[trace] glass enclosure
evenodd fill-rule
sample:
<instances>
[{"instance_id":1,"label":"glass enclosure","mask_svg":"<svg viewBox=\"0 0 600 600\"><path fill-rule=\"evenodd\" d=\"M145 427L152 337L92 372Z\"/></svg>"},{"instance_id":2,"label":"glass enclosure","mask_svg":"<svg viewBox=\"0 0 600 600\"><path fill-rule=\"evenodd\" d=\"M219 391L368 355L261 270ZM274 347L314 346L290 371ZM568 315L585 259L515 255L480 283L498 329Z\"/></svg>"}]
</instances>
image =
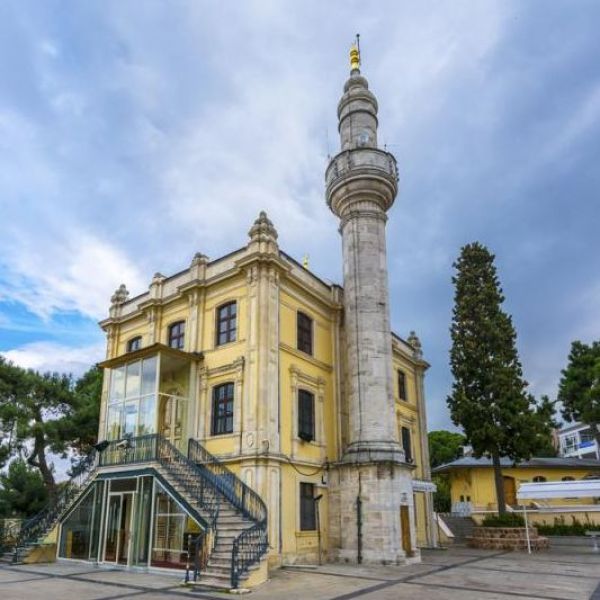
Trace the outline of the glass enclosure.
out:
<instances>
[{"instance_id":1,"label":"glass enclosure","mask_svg":"<svg viewBox=\"0 0 600 600\"><path fill-rule=\"evenodd\" d=\"M183 448L187 440L186 435L190 370L188 360L165 353L159 353L153 356L133 361L111 369L108 374L110 378L106 424L106 439L112 440L130 436L135 437L158 432L176 446Z\"/></svg>"},{"instance_id":2,"label":"glass enclosure","mask_svg":"<svg viewBox=\"0 0 600 600\"><path fill-rule=\"evenodd\" d=\"M62 558L97 561L104 563L127 566L150 566L175 569L184 569L187 563L188 537L201 531L200 527L151 475L95 481L61 525L58 555Z\"/></svg>"},{"instance_id":3,"label":"glass enclosure","mask_svg":"<svg viewBox=\"0 0 600 600\"><path fill-rule=\"evenodd\" d=\"M62 524L59 555L66 558L85 560L95 560L96 558L100 528L102 501L104 482L98 481L93 483L83 498Z\"/></svg>"}]
</instances>

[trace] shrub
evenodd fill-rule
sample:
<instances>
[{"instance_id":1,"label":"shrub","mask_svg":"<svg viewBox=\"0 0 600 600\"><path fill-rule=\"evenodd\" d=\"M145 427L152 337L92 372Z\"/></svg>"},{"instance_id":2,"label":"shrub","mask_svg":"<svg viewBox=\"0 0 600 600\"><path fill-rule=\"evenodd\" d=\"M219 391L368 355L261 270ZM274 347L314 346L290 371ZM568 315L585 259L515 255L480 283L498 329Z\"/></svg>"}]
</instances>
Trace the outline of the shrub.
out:
<instances>
[{"instance_id":1,"label":"shrub","mask_svg":"<svg viewBox=\"0 0 600 600\"><path fill-rule=\"evenodd\" d=\"M520 515L513 513L506 513L502 515L491 515L484 518L481 525L485 527L524 527L524 519Z\"/></svg>"},{"instance_id":2,"label":"shrub","mask_svg":"<svg viewBox=\"0 0 600 600\"><path fill-rule=\"evenodd\" d=\"M554 525L549 525L545 523L536 525L539 533L543 535L564 536L584 536L586 531L590 529L596 529L589 519L589 515L586 514L586 523L582 523L574 516L571 517L572 523L566 523L564 516L554 518Z\"/></svg>"}]
</instances>

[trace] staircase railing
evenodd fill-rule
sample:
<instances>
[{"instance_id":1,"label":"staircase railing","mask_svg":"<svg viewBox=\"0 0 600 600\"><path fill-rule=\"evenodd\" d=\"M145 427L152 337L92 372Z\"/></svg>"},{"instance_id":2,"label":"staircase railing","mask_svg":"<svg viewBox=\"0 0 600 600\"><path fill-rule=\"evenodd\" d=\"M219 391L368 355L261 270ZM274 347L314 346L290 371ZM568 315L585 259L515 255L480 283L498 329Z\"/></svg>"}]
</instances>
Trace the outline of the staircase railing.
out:
<instances>
[{"instance_id":1,"label":"staircase railing","mask_svg":"<svg viewBox=\"0 0 600 600\"><path fill-rule=\"evenodd\" d=\"M205 470L217 488L226 499L247 518L258 524L266 524L268 511L263 499L218 459L204 448L197 440L190 439L188 445L188 455L191 460Z\"/></svg>"},{"instance_id":2,"label":"staircase railing","mask_svg":"<svg viewBox=\"0 0 600 600\"><path fill-rule=\"evenodd\" d=\"M266 523L262 524L256 524L242 532L234 541L232 549L231 578L231 582L232 588L238 588L240 576L247 571L250 566L260 561L261 557L268 551L268 540Z\"/></svg>"},{"instance_id":3,"label":"staircase railing","mask_svg":"<svg viewBox=\"0 0 600 600\"><path fill-rule=\"evenodd\" d=\"M100 455L99 466L110 466L125 465L158 462L168 474L170 478L183 487L188 497L192 499L200 508L198 515L212 531L216 529L220 500L220 494L211 477L201 468L186 456L175 446L159 434L150 434L136 437L129 437L119 440L110 441L107 447Z\"/></svg>"},{"instance_id":4,"label":"staircase railing","mask_svg":"<svg viewBox=\"0 0 600 600\"><path fill-rule=\"evenodd\" d=\"M197 440L190 439L188 445L188 455L192 461L201 467L213 481L215 486L232 506L239 510L243 516L253 522L248 528L241 532L239 536L233 541L231 567L231 588L238 588L240 576L252 565L258 562L268 550L267 518L268 512L265 504L261 497L220 461L203 447Z\"/></svg>"},{"instance_id":5,"label":"staircase railing","mask_svg":"<svg viewBox=\"0 0 600 600\"><path fill-rule=\"evenodd\" d=\"M65 483L61 484L55 497L47 507L22 523L14 549L13 561L18 562L19 558L19 553L24 546L34 541L47 532L58 520L62 514L87 488L96 467L96 450L93 451L82 459L77 465L72 468L70 479Z\"/></svg>"}]
</instances>

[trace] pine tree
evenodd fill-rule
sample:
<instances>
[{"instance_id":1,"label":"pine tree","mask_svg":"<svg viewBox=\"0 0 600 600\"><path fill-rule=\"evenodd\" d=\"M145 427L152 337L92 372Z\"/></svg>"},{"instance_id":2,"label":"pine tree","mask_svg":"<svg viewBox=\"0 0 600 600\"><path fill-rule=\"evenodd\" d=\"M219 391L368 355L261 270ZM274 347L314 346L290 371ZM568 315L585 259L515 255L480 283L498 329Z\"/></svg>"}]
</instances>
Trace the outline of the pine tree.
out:
<instances>
[{"instance_id":1,"label":"pine tree","mask_svg":"<svg viewBox=\"0 0 600 600\"><path fill-rule=\"evenodd\" d=\"M568 365L562 372L562 376L559 386L558 400L562 403L562 416L568 421L577 421L589 425L593 436L600 449L600 341L595 341L590 346L579 341L574 341L572 345L568 360Z\"/></svg>"},{"instance_id":2,"label":"pine tree","mask_svg":"<svg viewBox=\"0 0 600 600\"><path fill-rule=\"evenodd\" d=\"M451 394L447 400L453 422L463 428L467 441L473 448L475 456L488 456L492 458L499 514L506 511L501 463L501 457L508 457L515 462L529 458L540 448L546 446L552 425L553 405L546 397L537 405L532 395L528 393L516 347L516 334L511 317L502 310L504 299L494 264L494 257L485 246L477 242L464 246L455 265L456 273L452 280L455 286L455 301L451 331L452 344L450 362L454 380Z\"/></svg>"}]
</instances>

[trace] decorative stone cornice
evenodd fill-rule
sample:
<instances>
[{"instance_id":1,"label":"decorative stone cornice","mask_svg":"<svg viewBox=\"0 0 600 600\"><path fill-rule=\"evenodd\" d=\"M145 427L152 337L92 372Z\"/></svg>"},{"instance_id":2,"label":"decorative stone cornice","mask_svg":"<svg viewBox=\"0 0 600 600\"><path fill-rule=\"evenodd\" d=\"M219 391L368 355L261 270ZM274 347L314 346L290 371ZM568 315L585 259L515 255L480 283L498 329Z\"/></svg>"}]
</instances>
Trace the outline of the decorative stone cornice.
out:
<instances>
[{"instance_id":1,"label":"decorative stone cornice","mask_svg":"<svg viewBox=\"0 0 600 600\"><path fill-rule=\"evenodd\" d=\"M277 242L278 234L273 224L267 216L266 211L261 211L258 217L249 231L250 241L247 247L251 250L263 253L278 253L278 246Z\"/></svg>"}]
</instances>

